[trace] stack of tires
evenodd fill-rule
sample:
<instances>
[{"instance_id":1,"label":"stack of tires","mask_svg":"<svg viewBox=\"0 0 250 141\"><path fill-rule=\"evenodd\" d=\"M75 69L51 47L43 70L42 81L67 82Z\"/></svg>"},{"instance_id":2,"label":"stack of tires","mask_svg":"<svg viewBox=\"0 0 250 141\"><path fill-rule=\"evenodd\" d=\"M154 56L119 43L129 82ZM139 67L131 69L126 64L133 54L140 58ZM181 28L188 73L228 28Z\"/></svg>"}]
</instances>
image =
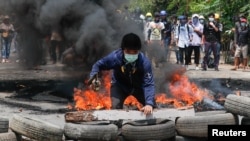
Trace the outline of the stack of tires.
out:
<instances>
[{"instance_id":1,"label":"stack of tires","mask_svg":"<svg viewBox=\"0 0 250 141\"><path fill-rule=\"evenodd\" d=\"M245 96L240 96L232 94L229 94L226 98L226 100L224 106L227 111L231 113L237 114L237 115L241 116L241 120L239 121L241 125L250 125L250 98Z\"/></svg>"},{"instance_id":2,"label":"stack of tires","mask_svg":"<svg viewBox=\"0 0 250 141\"><path fill-rule=\"evenodd\" d=\"M141 140L145 141L150 140L158 140L156 141L162 140L160 141L167 140L174 140L176 135L175 128L175 122L167 119L150 119L148 120L126 121L117 122L105 121L101 121L82 123L66 123L64 129L64 134L66 139L71 140L84 140L88 141L92 140L99 141L130 141Z\"/></svg>"},{"instance_id":3,"label":"stack of tires","mask_svg":"<svg viewBox=\"0 0 250 141\"><path fill-rule=\"evenodd\" d=\"M153 119L128 121L124 120L118 121L96 121L76 123L65 123L63 129L50 123L34 118L29 117L22 115L15 115L9 120L3 117L0 117L0 141L19 141L21 135L37 141L54 141L71 140L78 141L76 140L91 141L147 141L151 140L164 141L206 141L208 136L208 125L250 125L250 98L248 97L229 94L226 98L224 105L225 110L221 111L213 111L199 112L192 116L184 116L178 117L173 120L167 119ZM240 121L239 116L243 116Z\"/></svg>"},{"instance_id":4,"label":"stack of tires","mask_svg":"<svg viewBox=\"0 0 250 141\"><path fill-rule=\"evenodd\" d=\"M9 119L5 117L0 117L0 141L17 141L17 138L15 133L10 130L9 129Z\"/></svg>"},{"instance_id":5,"label":"stack of tires","mask_svg":"<svg viewBox=\"0 0 250 141\"><path fill-rule=\"evenodd\" d=\"M12 131L15 132L19 139L23 136L27 138L32 139L38 141L62 141L63 137L63 129L55 125L48 122L43 121L37 118L32 118L27 116L21 115L15 115L11 118L9 126ZM11 140L5 140L8 141L13 141Z\"/></svg>"}]
</instances>

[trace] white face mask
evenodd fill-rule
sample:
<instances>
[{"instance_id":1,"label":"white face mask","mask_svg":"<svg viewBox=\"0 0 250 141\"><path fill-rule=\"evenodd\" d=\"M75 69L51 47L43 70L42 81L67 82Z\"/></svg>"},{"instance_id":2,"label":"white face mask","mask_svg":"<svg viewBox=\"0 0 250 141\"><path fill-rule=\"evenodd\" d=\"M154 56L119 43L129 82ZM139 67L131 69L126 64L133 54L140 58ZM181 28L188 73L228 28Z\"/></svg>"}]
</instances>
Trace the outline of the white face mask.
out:
<instances>
[{"instance_id":1,"label":"white face mask","mask_svg":"<svg viewBox=\"0 0 250 141\"><path fill-rule=\"evenodd\" d=\"M138 58L138 54L126 54L125 52L124 56L126 60L130 63L135 62Z\"/></svg>"},{"instance_id":2,"label":"white face mask","mask_svg":"<svg viewBox=\"0 0 250 141\"><path fill-rule=\"evenodd\" d=\"M214 21L214 18L209 18L209 21L212 22Z\"/></svg>"}]
</instances>

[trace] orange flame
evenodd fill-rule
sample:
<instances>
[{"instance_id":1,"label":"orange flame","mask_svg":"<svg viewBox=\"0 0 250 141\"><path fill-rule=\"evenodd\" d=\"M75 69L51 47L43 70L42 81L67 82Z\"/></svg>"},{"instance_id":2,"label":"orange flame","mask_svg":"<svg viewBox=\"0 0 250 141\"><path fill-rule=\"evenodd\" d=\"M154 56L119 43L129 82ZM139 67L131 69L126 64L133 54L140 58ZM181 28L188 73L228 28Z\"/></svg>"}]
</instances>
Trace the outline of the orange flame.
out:
<instances>
[{"instance_id":1,"label":"orange flame","mask_svg":"<svg viewBox=\"0 0 250 141\"><path fill-rule=\"evenodd\" d=\"M166 105L172 105L177 108L179 107L188 106L192 105L195 102L200 101L205 97L209 97L208 92L204 90L199 89L197 85L196 84L189 81L187 76L177 73L176 73L172 75L171 82L168 87L169 87L171 98L167 98L167 95L164 93L160 93L155 96L156 103L158 103ZM74 91L75 108L79 110L91 110L96 109L94 110L103 109L111 109L110 89L111 85L110 81L111 81L110 75L108 71L102 75L103 84L103 88L99 91L94 91L90 89L83 90L75 88ZM128 96L124 102L124 105L131 106L135 106L139 109L141 109L143 105L142 104L138 102L136 98L132 96Z\"/></svg>"},{"instance_id":2,"label":"orange flame","mask_svg":"<svg viewBox=\"0 0 250 141\"><path fill-rule=\"evenodd\" d=\"M191 105L195 102L197 101L201 101L204 97L209 97L208 94L208 92L198 88L198 86L194 83L189 81L188 77L184 75L181 75L176 73L176 74L173 75L171 80L172 80L169 86L170 92L170 93L173 97L179 101L180 101L184 102L187 106Z\"/></svg>"}]
</instances>

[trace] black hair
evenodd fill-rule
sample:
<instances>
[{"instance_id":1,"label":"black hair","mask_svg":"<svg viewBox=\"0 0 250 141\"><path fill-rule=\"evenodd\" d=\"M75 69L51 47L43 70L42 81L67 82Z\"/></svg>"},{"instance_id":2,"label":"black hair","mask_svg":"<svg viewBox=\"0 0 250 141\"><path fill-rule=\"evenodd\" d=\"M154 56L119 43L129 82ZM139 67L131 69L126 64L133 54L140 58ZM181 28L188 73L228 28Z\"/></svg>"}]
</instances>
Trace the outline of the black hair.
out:
<instances>
[{"instance_id":1,"label":"black hair","mask_svg":"<svg viewBox=\"0 0 250 141\"><path fill-rule=\"evenodd\" d=\"M214 13L210 13L209 12L208 17L212 16L215 17L215 14Z\"/></svg>"},{"instance_id":2,"label":"black hair","mask_svg":"<svg viewBox=\"0 0 250 141\"><path fill-rule=\"evenodd\" d=\"M139 36L133 33L129 33L125 35L124 35L121 43L121 47L124 51L125 47L127 49L140 50L142 45L141 44L141 40Z\"/></svg>"}]
</instances>

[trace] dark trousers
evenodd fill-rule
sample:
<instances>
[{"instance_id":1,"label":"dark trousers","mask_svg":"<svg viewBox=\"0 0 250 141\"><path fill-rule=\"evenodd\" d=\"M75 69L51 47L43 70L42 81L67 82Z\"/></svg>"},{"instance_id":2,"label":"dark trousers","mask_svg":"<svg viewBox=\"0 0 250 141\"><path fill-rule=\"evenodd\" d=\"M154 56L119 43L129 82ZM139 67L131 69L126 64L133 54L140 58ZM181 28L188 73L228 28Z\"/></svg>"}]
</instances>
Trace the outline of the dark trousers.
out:
<instances>
[{"instance_id":1,"label":"dark trousers","mask_svg":"<svg viewBox=\"0 0 250 141\"><path fill-rule=\"evenodd\" d=\"M128 91L116 84L112 84L111 87L111 97L112 109L123 109L123 105L125 100L129 95L133 95L138 101L139 102L143 105L145 105L145 99L143 89L135 89L134 91L130 92Z\"/></svg>"},{"instance_id":2,"label":"dark trousers","mask_svg":"<svg viewBox=\"0 0 250 141\"><path fill-rule=\"evenodd\" d=\"M209 55L209 51L210 49L213 53L214 59L214 64L215 68L218 68L219 62L219 55L217 55L218 53L218 49L217 42L205 42L205 55L203 60L204 64L204 68L208 67L207 66L208 59Z\"/></svg>"},{"instance_id":3,"label":"dark trousers","mask_svg":"<svg viewBox=\"0 0 250 141\"><path fill-rule=\"evenodd\" d=\"M189 59L188 61L188 47L182 48L179 47L180 59L181 64L183 65L185 65L183 64L188 65L189 61L188 63ZM185 58L185 63L184 61Z\"/></svg>"},{"instance_id":4,"label":"dark trousers","mask_svg":"<svg viewBox=\"0 0 250 141\"><path fill-rule=\"evenodd\" d=\"M200 46L189 46L188 49L188 59L189 61L187 62L191 63L191 57L194 50L194 58L195 56L194 60L196 65L200 64L199 63L200 53Z\"/></svg>"},{"instance_id":5,"label":"dark trousers","mask_svg":"<svg viewBox=\"0 0 250 141\"><path fill-rule=\"evenodd\" d=\"M62 54L64 50L63 46L62 41L51 40L50 52L51 58L55 63L56 61L61 59ZM57 52L57 46L58 48L58 55Z\"/></svg>"}]
</instances>

